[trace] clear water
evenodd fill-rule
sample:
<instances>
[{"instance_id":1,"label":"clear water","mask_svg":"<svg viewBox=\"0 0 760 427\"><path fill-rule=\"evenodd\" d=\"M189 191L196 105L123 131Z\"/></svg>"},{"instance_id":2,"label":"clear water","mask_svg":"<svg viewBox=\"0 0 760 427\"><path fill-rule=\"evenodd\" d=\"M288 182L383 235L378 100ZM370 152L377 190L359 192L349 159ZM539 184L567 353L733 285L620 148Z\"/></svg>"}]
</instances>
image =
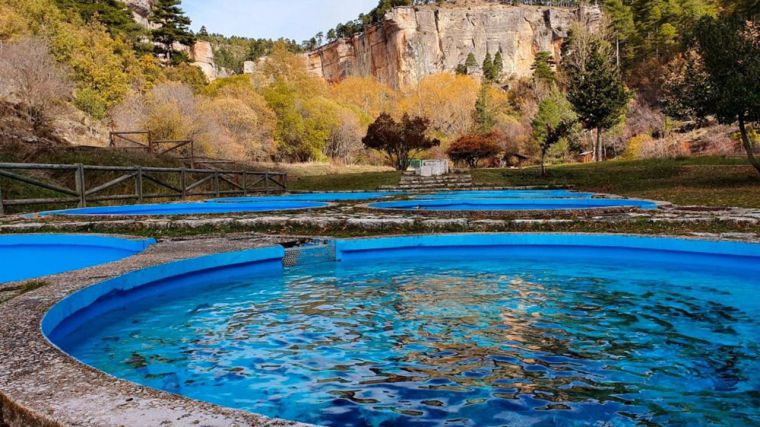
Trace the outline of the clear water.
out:
<instances>
[{"instance_id":1,"label":"clear water","mask_svg":"<svg viewBox=\"0 0 760 427\"><path fill-rule=\"evenodd\" d=\"M706 425L747 426L760 424L760 306L758 274L734 275L684 264L631 262L623 253L616 261L607 249L605 262L594 264L594 257L564 259L559 251L489 260L487 251L452 257L437 255L416 263L409 259L312 265L286 269L283 276L261 277L227 283L222 279L177 295L160 295L98 319L58 342L62 348L87 363L114 375L163 390L275 417L333 426L442 425L490 426L495 425Z\"/></svg>"}]
</instances>

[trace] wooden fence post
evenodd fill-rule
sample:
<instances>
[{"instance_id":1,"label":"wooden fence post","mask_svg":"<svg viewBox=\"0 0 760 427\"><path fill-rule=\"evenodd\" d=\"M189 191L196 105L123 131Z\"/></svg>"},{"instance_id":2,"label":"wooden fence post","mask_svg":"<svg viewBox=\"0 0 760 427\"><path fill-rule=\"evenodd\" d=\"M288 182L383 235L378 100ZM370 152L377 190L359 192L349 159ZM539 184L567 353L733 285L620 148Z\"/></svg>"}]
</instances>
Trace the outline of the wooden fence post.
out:
<instances>
[{"instance_id":1,"label":"wooden fence post","mask_svg":"<svg viewBox=\"0 0 760 427\"><path fill-rule=\"evenodd\" d=\"M138 202L142 204L144 196L143 181L143 170L142 166L137 166L137 172L135 184L135 190Z\"/></svg>"},{"instance_id":2,"label":"wooden fence post","mask_svg":"<svg viewBox=\"0 0 760 427\"><path fill-rule=\"evenodd\" d=\"M4 210L3 197L2 188L0 188L0 215L4 215L5 214Z\"/></svg>"},{"instance_id":3,"label":"wooden fence post","mask_svg":"<svg viewBox=\"0 0 760 427\"><path fill-rule=\"evenodd\" d=\"M248 181L248 176L247 172L244 171L242 174L242 180L243 194L244 196L248 196L248 185L247 187Z\"/></svg>"},{"instance_id":4,"label":"wooden fence post","mask_svg":"<svg viewBox=\"0 0 760 427\"><path fill-rule=\"evenodd\" d=\"M76 164L75 177L75 190L79 198L79 202L78 206L81 208L85 208L87 206L86 197L86 187L84 165L80 163L81 164Z\"/></svg>"},{"instance_id":5,"label":"wooden fence post","mask_svg":"<svg viewBox=\"0 0 760 427\"><path fill-rule=\"evenodd\" d=\"M214 187L215 197L218 198L220 197L220 187L219 172L214 172Z\"/></svg>"},{"instance_id":6,"label":"wooden fence post","mask_svg":"<svg viewBox=\"0 0 760 427\"><path fill-rule=\"evenodd\" d=\"M266 194L270 194L270 181L269 173L265 173L265 179L264 177L265 186L265 190Z\"/></svg>"},{"instance_id":7,"label":"wooden fence post","mask_svg":"<svg viewBox=\"0 0 760 427\"><path fill-rule=\"evenodd\" d=\"M182 167L180 171L180 181L181 195L181 199L185 200L187 197L187 176L186 168Z\"/></svg>"}]
</instances>

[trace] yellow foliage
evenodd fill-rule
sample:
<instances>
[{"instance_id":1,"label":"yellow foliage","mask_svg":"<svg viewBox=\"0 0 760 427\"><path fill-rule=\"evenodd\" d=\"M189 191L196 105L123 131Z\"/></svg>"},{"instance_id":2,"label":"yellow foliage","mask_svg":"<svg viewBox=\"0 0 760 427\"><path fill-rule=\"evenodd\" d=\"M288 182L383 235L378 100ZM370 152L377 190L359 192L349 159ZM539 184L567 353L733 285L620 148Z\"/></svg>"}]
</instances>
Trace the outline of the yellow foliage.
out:
<instances>
[{"instance_id":1,"label":"yellow foliage","mask_svg":"<svg viewBox=\"0 0 760 427\"><path fill-rule=\"evenodd\" d=\"M393 111L397 97L397 93L391 88L372 77L350 77L337 84L331 86L331 96L338 102L344 105L354 107L364 116L362 122L368 123L372 121L382 113Z\"/></svg>"},{"instance_id":2,"label":"yellow foliage","mask_svg":"<svg viewBox=\"0 0 760 427\"><path fill-rule=\"evenodd\" d=\"M0 42L8 40L19 36L25 34L28 30L26 23L22 16L21 16L8 6L0 4Z\"/></svg>"},{"instance_id":3,"label":"yellow foliage","mask_svg":"<svg viewBox=\"0 0 760 427\"><path fill-rule=\"evenodd\" d=\"M639 134L629 139L627 143L626 148L622 156L623 160L635 160L640 159L642 154L642 150L645 144L649 143L652 139L650 135L644 134Z\"/></svg>"},{"instance_id":4,"label":"yellow foliage","mask_svg":"<svg viewBox=\"0 0 760 427\"><path fill-rule=\"evenodd\" d=\"M89 113L97 117L125 98L131 89L143 90L156 81L155 77L146 76L146 63L137 59L131 45L119 38L112 38L103 26L95 22L85 24L77 14L62 12L53 0L3 0L0 6L3 13L0 22L10 20L18 31L28 32L45 38L50 41L52 53L57 60L69 66L73 71L73 79L76 83L75 103Z\"/></svg>"},{"instance_id":5,"label":"yellow foliage","mask_svg":"<svg viewBox=\"0 0 760 427\"><path fill-rule=\"evenodd\" d=\"M396 116L406 113L429 118L431 122L431 130L447 135L458 136L466 134L472 126L472 115L480 87L480 83L470 76L456 75L449 73L439 73L424 78L417 87L406 90L397 106Z\"/></svg>"}]
</instances>

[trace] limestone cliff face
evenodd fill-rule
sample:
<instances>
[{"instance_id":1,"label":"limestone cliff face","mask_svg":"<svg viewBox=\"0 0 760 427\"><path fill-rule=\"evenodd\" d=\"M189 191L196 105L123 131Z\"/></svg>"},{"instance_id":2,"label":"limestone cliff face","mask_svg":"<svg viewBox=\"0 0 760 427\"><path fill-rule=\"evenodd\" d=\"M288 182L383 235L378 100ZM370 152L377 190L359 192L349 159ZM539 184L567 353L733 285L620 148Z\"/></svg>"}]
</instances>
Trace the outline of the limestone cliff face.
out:
<instances>
[{"instance_id":1,"label":"limestone cliff face","mask_svg":"<svg viewBox=\"0 0 760 427\"><path fill-rule=\"evenodd\" d=\"M396 8L387 14L383 22L352 38L336 41L306 55L309 70L331 82L339 81L350 76L372 76L396 88L417 83L424 77L437 72L453 71L463 63L471 52L481 64L488 51L493 55L501 49L504 60L504 77L522 77L530 75L535 54L541 51L555 52L555 58L571 24L578 20L593 29L602 18L598 6L585 7L576 9L532 6L514 6L495 4L479 4L471 6L424 6Z\"/></svg>"}]
</instances>

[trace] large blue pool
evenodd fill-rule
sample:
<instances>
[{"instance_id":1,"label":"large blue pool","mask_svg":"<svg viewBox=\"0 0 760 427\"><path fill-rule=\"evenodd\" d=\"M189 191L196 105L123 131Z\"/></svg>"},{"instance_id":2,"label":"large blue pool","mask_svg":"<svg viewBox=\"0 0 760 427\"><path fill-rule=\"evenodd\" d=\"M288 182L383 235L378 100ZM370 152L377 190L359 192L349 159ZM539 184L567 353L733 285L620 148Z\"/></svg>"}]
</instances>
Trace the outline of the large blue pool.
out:
<instances>
[{"instance_id":1,"label":"large blue pool","mask_svg":"<svg viewBox=\"0 0 760 427\"><path fill-rule=\"evenodd\" d=\"M414 197L420 199L478 199L482 198L511 199L515 198L524 199L539 199L562 198L585 199L594 197L594 193L582 192L578 192L560 189L556 190L532 189L505 189L503 190L480 190L458 191L447 191Z\"/></svg>"},{"instance_id":2,"label":"large blue pool","mask_svg":"<svg viewBox=\"0 0 760 427\"><path fill-rule=\"evenodd\" d=\"M43 330L55 344L81 361L119 377L162 390L231 407L292 420L334 426L395 425L709 425L748 426L760 424L760 244L599 235L487 234L343 240L324 251L335 255L336 262L313 263L320 257L303 252L298 266L282 268L283 248L276 247L179 262L127 275L78 292L54 307L43 320Z\"/></svg>"},{"instance_id":3,"label":"large blue pool","mask_svg":"<svg viewBox=\"0 0 760 427\"><path fill-rule=\"evenodd\" d=\"M4 283L37 278L107 263L125 258L141 252L154 242L152 239L134 240L106 236L86 235L0 235L0 283Z\"/></svg>"},{"instance_id":4,"label":"large blue pool","mask_svg":"<svg viewBox=\"0 0 760 427\"><path fill-rule=\"evenodd\" d=\"M45 212L40 215L102 216L149 216L172 215L194 215L263 212L323 208L329 204L318 202L281 200L283 201L270 200L272 201L258 201L231 203L218 203L200 202L178 203L152 204L113 206L85 208Z\"/></svg>"},{"instance_id":5,"label":"large blue pool","mask_svg":"<svg viewBox=\"0 0 760 427\"><path fill-rule=\"evenodd\" d=\"M228 203L251 202L284 201L307 201L328 202L351 201L356 201L378 199L389 197L405 195L407 193L401 192L381 191L375 192L330 192L308 193L296 193L283 195L273 196L241 197L213 199L212 202Z\"/></svg>"},{"instance_id":6,"label":"large blue pool","mask_svg":"<svg viewBox=\"0 0 760 427\"><path fill-rule=\"evenodd\" d=\"M576 210L610 208L634 208L651 210L657 208L657 204L649 201L628 199L603 199L581 198L547 198L515 197L513 198L441 198L428 200L423 198L411 200L379 202L371 203L368 207L382 209L437 211L531 211L554 210Z\"/></svg>"}]
</instances>

